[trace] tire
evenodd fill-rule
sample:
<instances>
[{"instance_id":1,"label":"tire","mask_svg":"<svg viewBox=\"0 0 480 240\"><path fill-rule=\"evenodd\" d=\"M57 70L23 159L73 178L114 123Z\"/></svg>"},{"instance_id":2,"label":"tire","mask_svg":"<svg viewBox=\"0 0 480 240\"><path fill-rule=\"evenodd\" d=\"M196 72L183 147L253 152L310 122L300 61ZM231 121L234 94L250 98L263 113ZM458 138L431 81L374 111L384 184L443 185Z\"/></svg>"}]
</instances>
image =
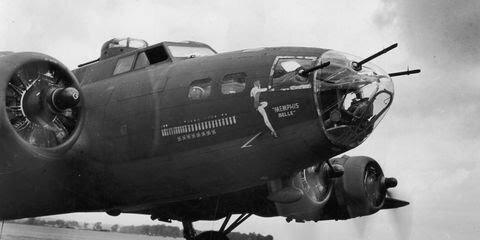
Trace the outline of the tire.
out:
<instances>
[{"instance_id":1,"label":"tire","mask_svg":"<svg viewBox=\"0 0 480 240\"><path fill-rule=\"evenodd\" d=\"M217 231L205 231L207 232L203 232L195 237L195 240L229 240L229 238L224 234Z\"/></svg>"}]
</instances>

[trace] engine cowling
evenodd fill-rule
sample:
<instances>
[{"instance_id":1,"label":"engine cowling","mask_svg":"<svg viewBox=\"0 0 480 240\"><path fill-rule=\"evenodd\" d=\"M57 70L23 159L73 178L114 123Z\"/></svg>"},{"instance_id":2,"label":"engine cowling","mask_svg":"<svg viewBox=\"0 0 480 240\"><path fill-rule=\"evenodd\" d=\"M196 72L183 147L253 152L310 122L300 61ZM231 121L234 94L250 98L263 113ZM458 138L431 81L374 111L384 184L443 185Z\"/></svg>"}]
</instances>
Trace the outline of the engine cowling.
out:
<instances>
[{"instance_id":1,"label":"engine cowling","mask_svg":"<svg viewBox=\"0 0 480 240\"><path fill-rule=\"evenodd\" d=\"M395 187L386 185L386 179L380 166L374 159L364 156L353 156L355 157L342 156L344 157L332 159L332 163L343 166L345 172L343 176L335 179L334 189L334 193L327 206L326 217L336 219L346 219L369 215L375 213L381 209L384 204L386 197L386 191L388 187Z\"/></svg>"},{"instance_id":2,"label":"engine cowling","mask_svg":"<svg viewBox=\"0 0 480 240\"><path fill-rule=\"evenodd\" d=\"M49 160L59 158L72 147L78 137L84 121L83 100L79 84L75 76L62 63L51 57L40 53L23 52L19 53L7 53L0 55L0 153L1 157L0 164L0 172L19 167L33 159Z\"/></svg>"},{"instance_id":3,"label":"engine cowling","mask_svg":"<svg viewBox=\"0 0 480 240\"><path fill-rule=\"evenodd\" d=\"M270 194L267 198L275 203L278 216L286 216L288 221L294 219L300 221L320 220L319 219L323 214L325 206L331 197L333 189L333 184L332 180L329 176L329 169L326 163L324 161L322 164L313 166L305 169L301 171L293 177L286 179L277 180L269 182L269 190Z\"/></svg>"},{"instance_id":4,"label":"engine cowling","mask_svg":"<svg viewBox=\"0 0 480 240\"><path fill-rule=\"evenodd\" d=\"M391 199L386 198L387 189L396 186L397 182L394 178L385 178L382 170L379 164L373 158L362 156L358 156L352 157L345 156L331 160L334 167L339 171L343 171L343 175L338 176L338 172L333 174L329 167L324 163L321 165L308 168L302 171L290 179L285 179L280 182L271 182L269 187L270 193L270 200L275 202L278 215L287 217L287 220L306 221L314 221L336 219L346 219L373 214L383 208L394 208L403 206L409 203L401 201L395 202ZM290 201L282 201L282 199L287 199ZM386 200L390 201L386 205Z\"/></svg>"}]
</instances>

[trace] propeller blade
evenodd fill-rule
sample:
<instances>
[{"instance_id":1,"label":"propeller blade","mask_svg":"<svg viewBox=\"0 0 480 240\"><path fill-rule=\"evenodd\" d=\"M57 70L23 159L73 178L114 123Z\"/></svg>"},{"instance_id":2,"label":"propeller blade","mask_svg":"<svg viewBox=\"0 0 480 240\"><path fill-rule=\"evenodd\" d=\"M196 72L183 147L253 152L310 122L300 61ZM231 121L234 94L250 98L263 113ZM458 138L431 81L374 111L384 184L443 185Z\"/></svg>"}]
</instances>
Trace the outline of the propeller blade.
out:
<instances>
[{"instance_id":1,"label":"propeller blade","mask_svg":"<svg viewBox=\"0 0 480 240\"><path fill-rule=\"evenodd\" d=\"M409 205L409 202L392 198L388 198L388 196L385 200L384 204L382 208L383 209L391 209L403 207Z\"/></svg>"},{"instance_id":2,"label":"propeller blade","mask_svg":"<svg viewBox=\"0 0 480 240\"><path fill-rule=\"evenodd\" d=\"M392 220L393 229L394 229L396 233L397 239L402 240L406 240L410 238L412 227L412 211L411 207L405 207L407 208L389 210L392 211L389 213L390 217Z\"/></svg>"},{"instance_id":3,"label":"propeller blade","mask_svg":"<svg viewBox=\"0 0 480 240\"><path fill-rule=\"evenodd\" d=\"M354 222L355 228L357 232L359 240L360 239L366 239L365 236L366 236L366 232L368 225L368 216L363 216L365 217L360 217L355 219Z\"/></svg>"},{"instance_id":4,"label":"propeller blade","mask_svg":"<svg viewBox=\"0 0 480 240\"><path fill-rule=\"evenodd\" d=\"M396 191L388 191L384 206L382 209L389 209L388 212L390 216L392 223L393 228L396 233L397 239L404 240L409 239L411 234L412 224L412 209L408 202L402 200L398 200L397 193Z\"/></svg>"}]
</instances>

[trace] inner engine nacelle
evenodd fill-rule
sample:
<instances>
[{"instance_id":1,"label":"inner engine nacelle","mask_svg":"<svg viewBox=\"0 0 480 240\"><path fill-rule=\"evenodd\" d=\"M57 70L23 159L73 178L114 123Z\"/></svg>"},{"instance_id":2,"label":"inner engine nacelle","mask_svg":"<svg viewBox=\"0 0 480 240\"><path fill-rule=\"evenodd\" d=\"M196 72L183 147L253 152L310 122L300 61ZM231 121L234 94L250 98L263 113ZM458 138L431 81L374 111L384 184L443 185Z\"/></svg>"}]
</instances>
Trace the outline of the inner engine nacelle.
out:
<instances>
[{"instance_id":1,"label":"inner engine nacelle","mask_svg":"<svg viewBox=\"0 0 480 240\"><path fill-rule=\"evenodd\" d=\"M343 175L339 176L332 173L331 169L324 163L318 166L307 168L291 178L269 183L269 188L270 192L269 199L275 202L278 215L287 217L287 220L306 221L314 221L334 219L346 219L373 214L383 208L386 198L386 189L397 185L395 178L385 178L382 170L378 163L373 159L365 156L357 156L353 157L343 156L343 157L330 160L336 169L343 171Z\"/></svg>"},{"instance_id":2,"label":"inner engine nacelle","mask_svg":"<svg viewBox=\"0 0 480 240\"><path fill-rule=\"evenodd\" d=\"M84 114L82 106L82 97L79 84L74 75L62 63L51 57L43 54L30 52L8 53L0 54L0 137L0 172L6 172L21 168L22 164L31 163L32 160L44 160L57 159L70 149L77 139L83 124Z\"/></svg>"},{"instance_id":3,"label":"inner engine nacelle","mask_svg":"<svg viewBox=\"0 0 480 240\"><path fill-rule=\"evenodd\" d=\"M355 157L342 156L344 157L332 159L332 163L343 166L345 172L343 176L335 179L334 189L334 193L327 206L325 213L324 219L346 219L369 215L373 214L382 209L386 198L386 192L387 188L396 186L396 180L393 178L385 178L382 170L379 164L372 158L364 156L353 156Z\"/></svg>"},{"instance_id":4,"label":"inner engine nacelle","mask_svg":"<svg viewBox=\"0 0 480 240\"><path fill-rule=\"evenodd\" d=\"M275 203L278 215L287 217L287 221L294 219L298 221L303 221L318 220L323 214L323 210L331 197L333 190L333 182L329 175L329 166L324 162L321 164L304 169L294 176L290 178L271 181L268 185L270 194L267 198Z\"/></svg>"}]
</instances>

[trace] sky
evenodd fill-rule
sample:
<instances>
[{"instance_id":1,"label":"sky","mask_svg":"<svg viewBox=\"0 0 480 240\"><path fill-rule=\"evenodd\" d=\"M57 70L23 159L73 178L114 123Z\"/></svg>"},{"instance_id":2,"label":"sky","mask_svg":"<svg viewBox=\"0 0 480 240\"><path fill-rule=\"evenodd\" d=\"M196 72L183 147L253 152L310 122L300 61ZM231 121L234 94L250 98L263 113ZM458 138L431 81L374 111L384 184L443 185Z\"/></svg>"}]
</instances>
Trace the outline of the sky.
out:
<instances>
[{"instance_id":1,"label":"sky","mask_svg":"<svg viewBox=\"0 0 480 240\"><path fill-rule=\"evenodd\" d=\"M398 41L400 47L373 61L388 72L402 71L408 67L423 69L421 74L395 78L395 96L393 104L387 115L367 141L347 154L352 155L368 155L378 160L387 176L394 176L400 181L394 195L412 203L407 207L391 211L383 211L371 216L345 221L329 221L314 223L287 223L281 218L252 218L237 229L243 232L256 232L273 235L277 239L403 239L477 239L480 229L480 167L477 163L480 155L480 103L480 1L474 0L455 1L445 0L384 0L358 1L348 0L326 1L322 0L308 1L291 0L261 1L257 0L161 1L147 0L127 1L97 0L77 1L55 0L50 1L0 0L0 51L35 51L52 55L73 70L78 64L98 58L103 41L116 37L132 37L146 40L152 44L164 41L194 40L207 43L220 52L268 46L302 46L330 48L361 56L367 56ZM102 213L81 214L60 215L61 218L92 222L100 221L125 225L134 224L156 224L146 216L125 214L115 218ZM218 227L220 223L203 222L196 225L203 230Z\"/></svg>"}]
</instances>

